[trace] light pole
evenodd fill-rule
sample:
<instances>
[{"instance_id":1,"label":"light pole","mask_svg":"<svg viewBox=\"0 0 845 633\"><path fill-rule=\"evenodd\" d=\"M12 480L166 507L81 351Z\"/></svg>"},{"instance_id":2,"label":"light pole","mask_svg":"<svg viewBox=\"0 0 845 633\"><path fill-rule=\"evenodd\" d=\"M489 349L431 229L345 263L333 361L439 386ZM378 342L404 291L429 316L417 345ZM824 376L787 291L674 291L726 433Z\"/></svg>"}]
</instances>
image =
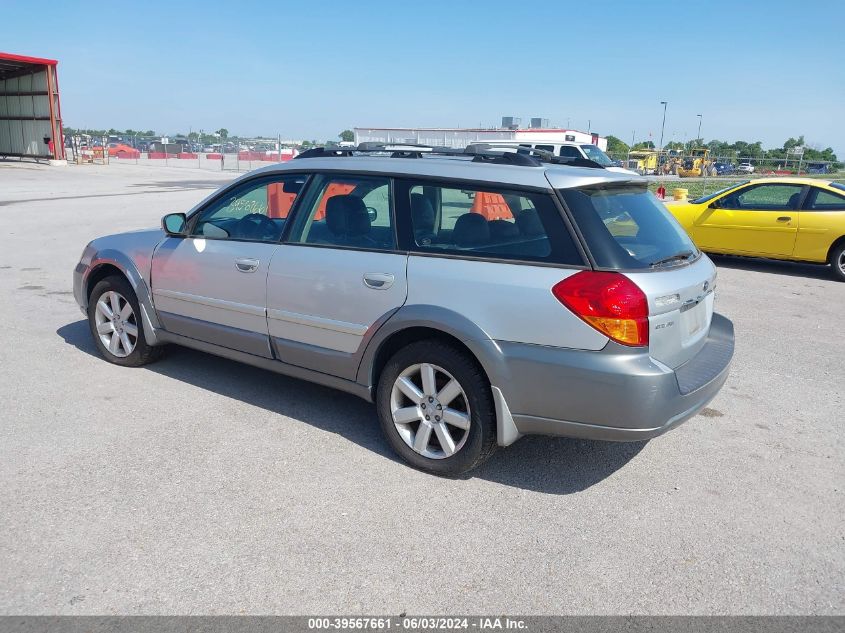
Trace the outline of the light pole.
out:
<instances>
[{"instance_id":1,"label":"light pole","mask_svg":"<svg viewBox=\"0 0 845 633\"><path fill-rule=\"evenodd\" d=\"M666 116L666 112L668 101L661 101L660 103L664 106L663 119L661 128L660 145L659 149L662 150L663 148L663 142L665 123Z\"/></svg>"},{"instance_id":2,"label":"light pole","mask_svg":"<svg viewBox=\"0 0 845 633\"><path fill-rule=\"evenodd\" d=\"M698 131L697 139L701 139L701 132L702 118L703 120L702 114L695 115L699 118Z\"/></svg>"}]
</instances>

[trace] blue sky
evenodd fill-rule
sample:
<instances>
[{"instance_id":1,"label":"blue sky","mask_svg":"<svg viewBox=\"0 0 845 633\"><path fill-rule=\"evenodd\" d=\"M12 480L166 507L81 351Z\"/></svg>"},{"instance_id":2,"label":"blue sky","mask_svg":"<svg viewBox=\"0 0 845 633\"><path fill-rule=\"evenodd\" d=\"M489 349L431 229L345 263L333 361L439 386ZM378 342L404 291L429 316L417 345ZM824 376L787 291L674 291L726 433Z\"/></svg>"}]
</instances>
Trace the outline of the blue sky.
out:
<instances>
[{"instance_id":1,"label":"blue sky","mask_svg":"<svg viewBox=\"0 0 845 633\"><path fill-rule=\"evenodd\" d=\"M845 0L668 2L630 1L568 2L466 1L250 2L59 2L46 6L31 1L4 0L0 12L0 50L58 59L64 121L74 127L154 129L164 134L225 127L233 134L325 139L353 126L486 126L498 124L502 115L548 117L553 124L613 134L630 143L634 130L638 139L659 138L663 100L668 101L665 141L695 137L700 112L703 116L702 135L708 139L763 141L764 147L779 145L788 137L803 134L810 145L831 146L845 157Z\"/></svg>"}]
</instances>

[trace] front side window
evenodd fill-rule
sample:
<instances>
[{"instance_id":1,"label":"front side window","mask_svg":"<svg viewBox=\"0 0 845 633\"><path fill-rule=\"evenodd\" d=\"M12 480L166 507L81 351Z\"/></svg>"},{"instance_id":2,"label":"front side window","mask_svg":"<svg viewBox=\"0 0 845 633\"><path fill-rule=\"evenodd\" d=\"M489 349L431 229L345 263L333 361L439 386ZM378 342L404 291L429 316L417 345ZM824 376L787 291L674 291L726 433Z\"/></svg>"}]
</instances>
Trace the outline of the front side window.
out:
<instances>
[{"instance_id":1,"label":"front side window","mask_svg":"<svg viewBox=\"0 0 845 633\"><path fill-rule=\"evenodd\" d=\"M734 210L770 210L774 211L797 210L804 186L792 184L764 184L762 185L753 185L736 191L721 199L719 208Z\"/></svg>"},{"instance_id":2,"label":"front side window","mask_svg":"<svg viewBox=\"0 0 845 633\"><path fill-rule=\"evenodd\" d=\"M560 147L559 154L562 157L582 158L582 155L580 151L577 147L565 145Z\"/></svg>"},{"instance_id":3,"label":"front side window","mask_svg":"<svg viewBox=\"0 0 845 633\"><path fill-rule=\"evenodd\" d=\"M739 185L730 185L730 186L716 191L712 193L698 198L691 201L691 203L696 204L702 204L710 201L733 189ZM740 183L740 185L743 185L750 181L744 181L746 182Z\"/></svg>"},{"instance_id":4,"label":"front side window","mask_svg":"<svg viewBox=\"0 0 845 633\"><path fill-rule=\"evenodd\" d=\"M298 213L298 218L291 234L290 242L315 245L323 245L366 249L391 250L395 249L395 242L391 209L390 180L383 177L321 175L310 189L312 193L304 200L303 213Z\"/></svg>"},{"instance_id":5,"label":"front side window","mask_svg":"<svg viewBox=\"0 0 845 633\"><path fill-rule=\"evenodd\" d=\"M845 196L844 196L813 187L810 191L805 207L806 210L823 211L832 211L834 210L845 211Z\"/></svg>"},{"instance_id":6,"label":"front side window","mask_svg":"<svg viewBox=\"0 0 845 633\"><path fill-rule=\"evenodd\" d=\"M437 252L500 259L553 262L574 265L583 265L583 260L553 200L549 195L492 188L448 186L410 183L408 191L413 233L413 249L422 252Z\"/></svg>"},{"instance_id":7,"label":"front side window","mask_svg":"<svg viewBox=\"0 0 845 633\"><path fill-rule=\"evenodd\" d=\"M307 177L302 175L291 175L258 180L229 191L209 204L200 214L193 226L192 235L215 239L229 239L274 242L279 240L291 207L306 181Z\"/></svg>"},{"instance_id":8,"label":"front side window","mask_svg":"<svg viewBox=\"0 0 845 633\"><path fill-rule=\"evenodd\" d=\"M572 213L598 266L616 270L644 269L682 264L698 257L698 251L690 238L662 203L644 188L626 186L608 189L594 189L590 188L561 190L561 195Z\"/></svg>"}]
</instances>

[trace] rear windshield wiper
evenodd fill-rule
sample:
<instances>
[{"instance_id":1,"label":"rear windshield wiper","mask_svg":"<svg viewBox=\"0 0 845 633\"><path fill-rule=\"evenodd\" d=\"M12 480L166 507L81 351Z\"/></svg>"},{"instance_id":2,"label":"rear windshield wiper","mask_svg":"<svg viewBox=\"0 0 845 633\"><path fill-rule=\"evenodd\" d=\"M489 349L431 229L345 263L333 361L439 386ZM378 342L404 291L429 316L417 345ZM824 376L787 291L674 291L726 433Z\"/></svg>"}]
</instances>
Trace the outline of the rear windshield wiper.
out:
<instances>
[{"instance_id":1,"label":"rear windshield wiper","mask_svg":"<svg viewBox=\"0 0 845 633\"><path fill-rule=\"evenodd\" d=\"M649 265L652 267L655 267L678 260L685 260L691 257L695 253L692 251L683 251L681 252L661 259L653 262Z\"/></svg>"}]
</instances>

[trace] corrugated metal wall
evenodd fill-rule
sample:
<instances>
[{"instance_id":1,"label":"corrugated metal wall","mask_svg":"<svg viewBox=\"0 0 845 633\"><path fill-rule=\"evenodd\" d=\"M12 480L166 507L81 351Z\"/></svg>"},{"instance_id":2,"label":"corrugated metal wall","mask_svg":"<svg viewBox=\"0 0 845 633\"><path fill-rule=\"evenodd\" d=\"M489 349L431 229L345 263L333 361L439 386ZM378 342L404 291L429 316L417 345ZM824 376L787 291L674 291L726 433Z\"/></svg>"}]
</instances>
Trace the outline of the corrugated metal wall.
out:
<instances>
[{"instance_id":1,"label":"corrugated metal wall","mask_svg":"<svg viewBox=\"0 0 845 633\"><path fill-rule=\"evenodd\" d=\"M51 157L48 147L44 142L44 137L52 137L47 79L46 68L34 73L0 81L0 155L17 155L41 157ZM63 139L58 139L57 143L63 143Z\"/></svg>"},{"instance_id":2,"label":"corrugated metal wall","mask_svg":"<svg viewBox=\"0 0 845 633\"><path fill-rule=\"evenodd\" d=\"M484 130L480 131L470 130L447 130L413 129L398 130L384 129L371 129L355 128L355 144L365 142L396 143L415 143L425 145L463 148L473 143L488 141L505 140L513 140L515 136L513 131L505 130Z\"/></svg>"}]
</instances>

